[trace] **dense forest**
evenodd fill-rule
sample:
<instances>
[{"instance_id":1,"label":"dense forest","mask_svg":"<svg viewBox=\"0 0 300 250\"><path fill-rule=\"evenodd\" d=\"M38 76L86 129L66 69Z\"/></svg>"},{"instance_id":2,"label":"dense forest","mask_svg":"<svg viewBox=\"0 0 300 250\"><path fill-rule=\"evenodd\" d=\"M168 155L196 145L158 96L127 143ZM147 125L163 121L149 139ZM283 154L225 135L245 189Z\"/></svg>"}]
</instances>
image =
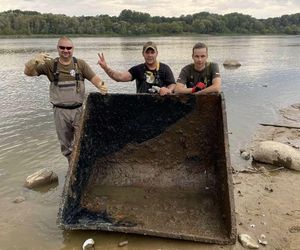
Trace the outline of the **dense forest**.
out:
<instances>
[{"instance_id":1,"label":"dense forest","mask_svg":"<svg viewBox=\"0 0 300 250\"><path fill-rule=\"evenodd\" d=\"M65 15L48 13L44 14L34 11L9 10L11 11L0 12L0 35L58 35L62 34L83 35L97 35L126 36L149 35L171 35L194 34L260 34L300 34L300 13L273 18L261 19L257 19L250 16L238 13L232 13L223 15L213 14L206 12L202 12L190 15L183 15L179 17L170 17L152 16L147 13L133 11L124 9L118 17L106 15L88 16L74 16L70 17Z\"/></svg>"}]
</instances>

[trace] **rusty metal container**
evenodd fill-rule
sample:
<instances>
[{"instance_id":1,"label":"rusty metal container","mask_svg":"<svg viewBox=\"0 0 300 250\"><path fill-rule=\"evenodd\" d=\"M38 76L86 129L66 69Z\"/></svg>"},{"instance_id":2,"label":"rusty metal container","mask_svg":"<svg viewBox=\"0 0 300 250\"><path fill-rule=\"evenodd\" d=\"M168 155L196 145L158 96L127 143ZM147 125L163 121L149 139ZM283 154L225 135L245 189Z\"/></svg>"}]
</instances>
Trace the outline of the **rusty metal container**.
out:
<instances>
[{"instance_id":1,"label":"rusty metal container","mask_svg":"<svg viewBox=\"0 0 300 250\"><path fill-rule=\"evenodd\" d=\"M58 216L58 225L65 230L99 230L139 234L221 244L234 244L236 240L236 228L232 180L225 103L223 94L207 95L180 95L164 96L144 94L112 94L103 96L97 93L90 93L86 101L79 134L71 163L66 179Z\"/></svg>"}]
</instances>

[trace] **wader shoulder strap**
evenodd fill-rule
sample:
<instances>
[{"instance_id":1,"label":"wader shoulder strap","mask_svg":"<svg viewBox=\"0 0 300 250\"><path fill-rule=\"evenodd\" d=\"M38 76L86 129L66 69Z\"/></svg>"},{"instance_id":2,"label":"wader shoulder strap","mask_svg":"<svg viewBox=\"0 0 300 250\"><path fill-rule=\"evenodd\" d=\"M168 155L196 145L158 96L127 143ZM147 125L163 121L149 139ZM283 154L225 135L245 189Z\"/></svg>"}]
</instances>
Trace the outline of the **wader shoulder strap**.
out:
<instances>
[{"instance_id":1,"label":"wader shoulder strap","mask_svg":"<svg viewBox=\"0 0 300 250\"><path fill-rule=\"evenodd\" d=\"M75 68L75 77L76 81L79 81L80 80L80 76L78 68L78 62L76 57L73 57L73 60Z\"/></svg>"},{"instance_id":2,"label":"wader shoulder strap","mask_svg":"<svg viewBox=\"0 0 300 250\"><path fill-rule=\"evenodd\" d=\"M186 85L187 85L188 88L190 88L194 86L195 85L194 82L194 78L193 73L194 63L193 63L189 65L189 71L188 75L189 74Z\"/></svg>"},{"instance_id":3,"label":"wader shoulder strap","mask_svg":"<svg viewBox=\"0 0 300 250\"><path fill-rule=\"evenodd\" d=\"M59 58L58 57L54 59L53 73L54 81L54 85L57 85L59 80L59 75L58 64L58 60Z\"/></svg>"},{"instance_id":4,"label":"wader shoulder strap","mask_svg":"<svg viewBox=\"0 0 300 250\"><path fill-rule=\"evenodd\" d=\"M80 76L78 68L78 62L76 57L73 57L73 60L75 68L75 72L76 86L76 91L79 92L80 88L79 84L80 78Z\"/></svg>"},{"instance_id":5,"label":"wader shoulder strap","mask_svg":"<svg viewBox=\"0 0 300 250\"><path fill-rule=\"evenodd\" d=\"M157 85L162 87L161 83L160 82L159 69L160 71L160 63L158 60L157 63L155 73L155 82Z\"/></svg>"}]
</instances>

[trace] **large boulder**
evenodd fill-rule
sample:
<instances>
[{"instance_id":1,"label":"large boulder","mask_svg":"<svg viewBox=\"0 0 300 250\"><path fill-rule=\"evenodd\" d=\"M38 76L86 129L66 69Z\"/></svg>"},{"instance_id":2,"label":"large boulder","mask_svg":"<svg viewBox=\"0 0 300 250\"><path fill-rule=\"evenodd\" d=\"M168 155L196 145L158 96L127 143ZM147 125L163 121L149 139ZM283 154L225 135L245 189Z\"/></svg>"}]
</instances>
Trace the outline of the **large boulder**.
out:
<instances>
[{"instance_id":1,"label":"large boulder","mask_svg":"<svg viewBox=\"0 0 300 250\"><path fill-rule=\"evenodd\" d=\"M51 170L49 170L45 168L44 168L40 170L27 177L25 182L24 186L28 188L34 188L43 186L48 185L55 182L58 182L58 177L56 173Z\"/></svg>"},{"instance_id":2,"label":"large boulder","mask_svg":"<svg viewBox=\"0 0 300 250\"><path fill-rule=\"evenodd\" d=\"M226 67L231 68L236 68L241 66L241 63L238 61L234 59L226 59L223 63L223 65L226 69Z\"/></svg>"},{"instance_id":3,"label":"large boulder","mask_svg":"<svg viewBox=\"0 0 300 250\"><path fill-rule=\"evenodd\" d=\"M252 155L254 160L260 162L271 164L282 167L295 170L300 171L300 151L286 144L274 141L262 141L255 147Z\"/></svg>"}]
</instances>

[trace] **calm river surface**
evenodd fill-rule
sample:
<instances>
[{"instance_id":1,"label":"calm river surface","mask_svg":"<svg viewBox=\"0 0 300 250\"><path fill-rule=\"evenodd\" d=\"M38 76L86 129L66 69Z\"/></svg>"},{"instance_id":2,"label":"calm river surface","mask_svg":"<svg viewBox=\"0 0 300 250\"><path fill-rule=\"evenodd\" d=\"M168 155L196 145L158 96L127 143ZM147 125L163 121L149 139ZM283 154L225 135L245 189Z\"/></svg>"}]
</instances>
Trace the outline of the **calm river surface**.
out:
<instances>
[{"instance_id":1,"label":"calm river surface","mask_svg":"<svg viewBox=\"0 0 300 250\"><path fill-rule=\"evenodd\" d=\"M48 80L44 77L26 77L23 73L24 63L37 52L46 51L53 57L57 56L56 47L57 38L35 39L0 39L0 206L0 249L79 249L86 238L93 238L97 244L96 249L118 249L118 243L126 239L130 243L123 249L199 249L199 244L131 235L90 231L82 232L65 232L57 228L56 219L67 167L66 159L61 156L54 126L52 113L48 98ZM219 63L222 79L222 88L225 97L229 131L231 157L233 167L240 168L244 164L239 158L239 149L243 147L250 141L261 122L273 123L277 118L279 109L300 101L300 36L259 36L215 37L199 37L109 38L74 38L75 56L86 60L92 67L108 84L110 93L135 93L135 83L116 83L109 79L96 64L97 60L97 52L103 52L109 65L114 69L127 70L133 65L142 62L141 50L143 42L150 40L158 42L159 60L170 65L176 78L182 66L191 62L191 48L197 41L204 41L209 47L209 60ZM35 191L26 189L22 186L27 176L44 167L52 168L59 176L59 185L48 190ZM225 69L222 65L225 59L238 59L243 66L235 70ZM12 201L18 196L26 197L26 201L16 204ZM86 84L88 92L96 90L88 81Z\"/></svg>"}]
</instances>

